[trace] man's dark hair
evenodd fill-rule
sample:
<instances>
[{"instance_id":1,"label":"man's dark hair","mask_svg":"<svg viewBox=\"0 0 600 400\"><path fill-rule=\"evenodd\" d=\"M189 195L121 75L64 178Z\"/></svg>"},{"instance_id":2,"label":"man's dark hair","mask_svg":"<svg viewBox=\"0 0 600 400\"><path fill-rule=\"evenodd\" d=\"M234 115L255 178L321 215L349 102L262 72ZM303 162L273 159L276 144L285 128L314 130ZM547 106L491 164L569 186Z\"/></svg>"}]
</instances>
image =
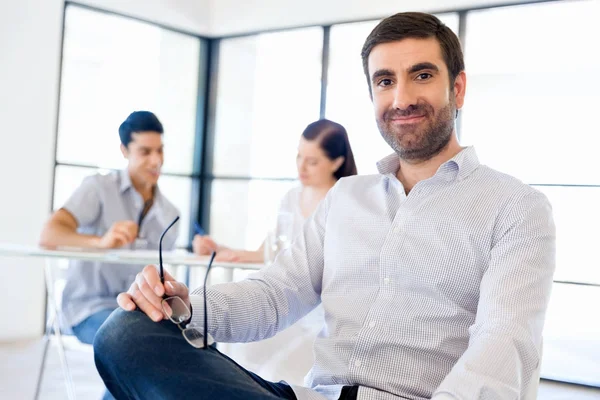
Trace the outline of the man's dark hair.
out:
<instances>
[{"instance_id":1,"label":"man's dark hair","mask_svg":"<svg viewBox=\"0 0 600 400\"><path fill-rule=\"evenodd\" d=\"M132 140L132 134L140 132L155 132L159 134L163 134L163 127L156 115L148 111L135 111L129 115L125 121L119 126L119 134L121 142L126 148Z\"/></svg>"},{"instance_id":2,"label":"man's dark hair","mask_svg":"<svg viewBox=\"0 0 600 400\"><path fill-rule=\"evenodd\" d=\"M458 38L451 29L446 26L436 17L430 14L415 12L405 12L396 14L381 21L368 36L363 46L361 53L364 71L370 89L371 85L368 67L368 58L373 48L380 44L398 41L408 38L415 38L419 39L436 38L441 48L442 55L449 72L450 84L453 85L457 76L465 68L463 55L460 42Z\"/></svg>"}]
</instances>

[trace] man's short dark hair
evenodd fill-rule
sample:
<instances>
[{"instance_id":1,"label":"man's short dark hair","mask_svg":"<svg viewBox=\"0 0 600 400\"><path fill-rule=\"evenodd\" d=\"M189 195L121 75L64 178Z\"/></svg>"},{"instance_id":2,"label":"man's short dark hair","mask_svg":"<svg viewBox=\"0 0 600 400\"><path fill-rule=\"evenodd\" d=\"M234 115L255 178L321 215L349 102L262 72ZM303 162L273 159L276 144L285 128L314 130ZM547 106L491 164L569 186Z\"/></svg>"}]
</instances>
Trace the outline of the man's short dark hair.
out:
<instances>
[{"instance_id":1,"label":"man's short dark hair","mask_svg":"<svg viewBox=\"0 0 600 400\"><path fill-rule=\"evenodd\" d=\"M441 48L442 55L449 72L450 84L453 85L458 74L464 70L464 58L459 39L453 31L445 25L436 17L430 14L415 12L405 12L396 14L381 21L368 36L363 46L361 53L364 71L370 89L371 85L368 68L368 58L373 48L380 44L398 41L408 38L415 38L419 39L436 38Z\"/></svg>"},{"instance_id":2,"label":"man's short dark hair","mask_svg":"<svg viewBox=\"0 0 600 400\"><path fill-rule=\"evenodd\" d=\"M119 134L121 142L126 148L132 140L132 134L139 132L155 132L159 134L163 134L163 127L156 115L148 111L135 111L129 115L125 121L119 126Z\"/></svg>"}]
</instances>

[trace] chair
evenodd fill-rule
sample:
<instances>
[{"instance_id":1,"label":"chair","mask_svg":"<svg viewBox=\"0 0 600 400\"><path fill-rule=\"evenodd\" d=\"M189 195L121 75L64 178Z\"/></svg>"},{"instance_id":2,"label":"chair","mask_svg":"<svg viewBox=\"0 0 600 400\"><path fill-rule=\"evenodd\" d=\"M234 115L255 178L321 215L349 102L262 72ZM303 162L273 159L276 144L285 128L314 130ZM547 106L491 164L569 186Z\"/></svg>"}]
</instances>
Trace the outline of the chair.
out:
<instances>
[{"instance_id":1,"label":"chair","mask_svg":"<svg viewBox=\"0 0 600 400\"><path fill-rule=\"evenodd\" d=\"M56 339L57 349L67 392L68 400L76 400L75 388L69 366L67 361L65 349L65 344L63 340L63 327L67 326L64 320L61 310L61 303L60 299L64 285L64 277L68 264L59 264L61 260L54 260L47 258L45 264L45 280L47 295L48 312L44 337L44 346L42 360L36 388L35 400L40 397L41 384L43 379L48 351L53 335ZM55 267L55 263L60 265Z\"/></svg>"}]
</instances>

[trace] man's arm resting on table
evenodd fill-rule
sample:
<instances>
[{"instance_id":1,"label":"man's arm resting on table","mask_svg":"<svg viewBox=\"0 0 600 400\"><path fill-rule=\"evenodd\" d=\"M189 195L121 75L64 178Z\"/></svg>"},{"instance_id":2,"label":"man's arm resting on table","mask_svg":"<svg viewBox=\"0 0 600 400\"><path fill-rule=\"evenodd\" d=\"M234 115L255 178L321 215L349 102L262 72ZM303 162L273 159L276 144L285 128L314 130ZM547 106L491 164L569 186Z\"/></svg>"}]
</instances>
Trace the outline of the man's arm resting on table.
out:
<instances>
[{"instance_id":1,"label":"man's arm resting on table","mask_svg":"<svg viewBox=\"0 0 600 400\"><path fill-rule=\"evenodd\" d=\"M40 246L50 248L61 246L68 246L90 248L98 248L101 238L98 236L81 234L77 232L78 223L75 217L68 211L61 208L53 214L44 226L39 241Z\"/></svg>"}]
</instances>

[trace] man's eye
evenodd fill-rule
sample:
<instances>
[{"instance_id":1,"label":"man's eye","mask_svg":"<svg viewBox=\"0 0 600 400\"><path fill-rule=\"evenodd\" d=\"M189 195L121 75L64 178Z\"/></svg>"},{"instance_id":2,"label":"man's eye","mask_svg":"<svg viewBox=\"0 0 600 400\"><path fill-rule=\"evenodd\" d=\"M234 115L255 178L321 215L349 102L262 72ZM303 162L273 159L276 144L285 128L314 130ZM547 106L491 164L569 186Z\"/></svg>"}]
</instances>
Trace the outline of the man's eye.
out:
<instances>
[{"instance_id":1,"label":"man's eye","mask_svg":"<svg viewBox=\"0 0 600 400\"><path fill-rule=\"evenodd\" d=\"M417 80L426 80L432 77L432 75L428 73L422 73L417 76Z\"/></svg>"},{"instance_id":2,"label":"man's eye","mask_svg":"<svg viewBox=\"0 0 600 400\"><path fill-rule=\"evenodd\" d=\"M391 79L382 79L382 80L378 82L380 83L377 85L382 86L387 86L391 85L392 82Z\"/></svg>"}]
</instances>

